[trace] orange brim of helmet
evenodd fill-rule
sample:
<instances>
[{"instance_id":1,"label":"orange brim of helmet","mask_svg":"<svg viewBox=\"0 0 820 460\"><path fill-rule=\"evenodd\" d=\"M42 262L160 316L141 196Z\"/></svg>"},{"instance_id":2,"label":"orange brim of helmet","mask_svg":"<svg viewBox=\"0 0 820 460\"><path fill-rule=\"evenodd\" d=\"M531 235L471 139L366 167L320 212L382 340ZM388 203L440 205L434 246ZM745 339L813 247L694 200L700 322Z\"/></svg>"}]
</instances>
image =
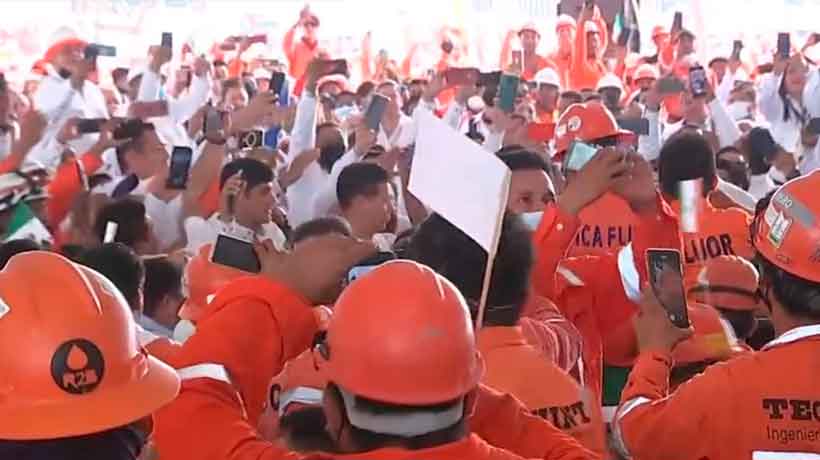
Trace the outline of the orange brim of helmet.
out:
<instances>
[{"instance_id":1,"label":"orange brim of helmet","mask_svg":"<svg viewBox=\"0 0 820 460\"><path fill-rule=\"evenodd\" d=\"M67 395L58 401L41 403L34 407L29 404L15 402L13 398L5 398L0 413L0 439L13 440L40 440L79 436L106 431L115 428L130 424L150 415L172 401L177 396L180 386L180 380L175 370L152 356L140 355L139 359L146 359L141 377L125 376L128 382L105 381L105 377L114 378L106 374L99 387L92 392L80 395Z\"/></svg>"}]
</instances>

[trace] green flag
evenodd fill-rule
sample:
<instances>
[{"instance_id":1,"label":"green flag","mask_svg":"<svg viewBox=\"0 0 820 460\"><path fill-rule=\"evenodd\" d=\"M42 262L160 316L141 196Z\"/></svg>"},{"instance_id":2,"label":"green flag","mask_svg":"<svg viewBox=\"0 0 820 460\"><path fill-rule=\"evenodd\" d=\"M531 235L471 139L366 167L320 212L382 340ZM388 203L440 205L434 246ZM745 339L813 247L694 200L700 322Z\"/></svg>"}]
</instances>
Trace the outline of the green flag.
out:
<instances>
[{"instance_id":1,"label":"green flag","mask_svg":"<svg viewBox=\"0 0 820 460\"><path fill-rule=\"evenodd\" d=\"M45 226L34 214L29 206L24 203L19 203L14 207L12 217L7 232L3 237L3 241L19 239L30 239L39 243L46 242L53 242L53 237Z\"/></svg>"}]
</instances>

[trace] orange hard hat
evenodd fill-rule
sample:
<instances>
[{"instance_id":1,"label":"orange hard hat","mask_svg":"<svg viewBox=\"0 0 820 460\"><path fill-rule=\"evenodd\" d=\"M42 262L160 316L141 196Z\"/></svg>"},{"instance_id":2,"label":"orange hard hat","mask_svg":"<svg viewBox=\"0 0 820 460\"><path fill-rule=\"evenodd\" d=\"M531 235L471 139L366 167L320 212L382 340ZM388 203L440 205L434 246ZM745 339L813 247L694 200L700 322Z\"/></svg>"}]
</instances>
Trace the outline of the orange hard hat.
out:
<instances>
[{"instance_id":1,"label":"orange hard hat","mask_svg":"<svg viewBox=\"0 0 820 460\"><path fill-rule=\"evenodd\" d=\"M756 294L759 278L758 272L752 263L740 257L732 255L724 255L707 261L698 274L696 284L688 291L688 298L694 301L707 304L720 309L742 311L756 311L760 306Z\"/></svg>"},{"instance_id":2,"label":"orange hard hat","mask_svg":"<svg viewBox=\"0 0 820 460\"><path fill-rule=\"evenodd\" d=\"M271 403L273 407L281 415L288 413L295 405L308 406L317 406L322 404L322 394L327 382L323 369L317 369L312 355L309 351L303 353L296 358L288 361L282 371L271 382Z\"/></svg>"},{"instance_id":3,"label":"orange hard hat","mask_svg":"<svg viewBox=\"0 0 820 460\"><path fill-rule=\"evenodd\" d=\"M636 82L643 79L648 79L657 80L659 77L659 72L655 65L645 63L638 66L633 73L632 80Z\"/></svg>"},{"instance_id":4,"label":"orange hard hat","mask_svg":"<svg viewBox=\"0 0 820 460\"><path fill-rule=\"evenodd\" d=\"M633 133L620 130L612 113L602 104L596 101L571 105L561 116L556 126L555 137L555 150L557 154L567 151L574 140L589 142L603 138L622 135L627 136Z\"/></svg>"},{"instance_id":5,"label":"orange hard hat","mask_svg":"<svg viewBox=\"0 0 820 460\"><path fill-rule=\"evenodd\" d=\"M216 292L231 281L249 274L242 271L223 265L211 262L212 244L202 246L197 254L186 265L183 275L183 287L187 292L187 298L179 312L179 318L195 322L199 320Z\"/></svg>"},{"instance_id":6,"label":"orange hard hat","mask_svg":"<svg viewBox=\"0 0 820 460\"><path fill-rule=\"evenodd\" d=\"M725 360L744 351L739 344L731 326L715 309L708 305L690 302L688 309L689 320L694 332L692 336L677 345L672 353L676 365L680 365L701 362L713 362Z\"/></svg>"},{"instance_id":7,"label":"orange hard hat","mask_svg":"<svg viewBox=\"0 0 820 460\"><path fill-rule=\"evenodd\" d=\"M385 403L415 406L433 405L451 401L464 396L476 387L483 375L484 365L476 346L470 314L465 300L453 284L426 266L411 261L402 260L385 263L349 285L335 304L333 317L329 323L326 342L315 349L316 359L328 379L350 394Z\"/></svg>"},{"instance_id":8,"label":"orange hard hat","mask_svg":"<svg viewBox=\"0 0 820 460\"><path fill-rule=\"evenodd\" d=\"M14 256L0 274L0 359L4 369L0 376L0 440L39 440L79 436L106 431L144 418L174 399L179 391L179 378L174 370L151 356L138 345L135 325L129 306L116 287L100 274L54 253L35 251Z\"/></svg>"},{"instance_id":9,"label":"orange hard hat","mask_svg":"<svg viewBox=\"0 0 820 460\"><path fill-rule=\"evenodd\" d=\"M758 253L772 264L793 275L815 283L820 283L820 203L817 199L817 190L820 190L820 171L815 171L809 174L790 181L777 190L756 226L753 244Z\"/></svg>"},{"instance_id":10,"label":"orange hard hat","mask_svg":"<svg viewBox=\"0 0 820 460\"><path fill-rule=\"evenodd\" d=\"M70 48L84 49L89 44L85 41L77 38L66 38L55 43L46 50L43 59L45 62L52 63L56 58L58 56Z\"/></svg>"},{"instance_id":11,"label":"orange hard hat","mask_svg":"<svg viewBox=\"0 0 820 460\"><path fill-rule=\"evenodd\" d=\"M658 25L657 25L653 27L651 37L653 39L659 36L668 35L669 35L669 33L664 26Z\"/></svg>"}]
</instances>

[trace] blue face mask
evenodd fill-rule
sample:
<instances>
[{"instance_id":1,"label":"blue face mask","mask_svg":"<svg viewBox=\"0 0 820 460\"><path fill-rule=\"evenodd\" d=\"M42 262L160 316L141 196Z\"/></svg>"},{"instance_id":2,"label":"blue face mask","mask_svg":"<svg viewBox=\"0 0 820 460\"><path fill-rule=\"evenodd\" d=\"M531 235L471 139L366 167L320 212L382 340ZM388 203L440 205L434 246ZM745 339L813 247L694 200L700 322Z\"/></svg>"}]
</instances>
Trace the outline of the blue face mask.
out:
<instances>
[{"instance_id":1,"label":"blue face mask","mask_svg":"<svg viewBox=\"0 0 820 460\"><path fill-rule=\"evenodd\" d=\"M339 121L342 122L346 120L353 115L358 114L358 110L355 106L349 105L351 106L341 106L334 109L334 114Z\"/></svg>"},{"instance_id":2,"label":"blue face mask","mask_svg":"<svg viewBox=\"0 0 820 460\"><path fill-rule=\"evenodd\" d=\"M521 213L520 216L525 225L532 231L536 231L543 217L544 211L537 211L535 212Z\"/></svg>"},{"instance_id":3,"label":"blue face mask","mask_svg":"<svg viewBox=\"0 0 820 460\"><path fill-rule=\"evenodd\" d=\"M160 87L158 99L161 100L166 100L166 92L164 87Z\"/></svg>"}]
</instances>

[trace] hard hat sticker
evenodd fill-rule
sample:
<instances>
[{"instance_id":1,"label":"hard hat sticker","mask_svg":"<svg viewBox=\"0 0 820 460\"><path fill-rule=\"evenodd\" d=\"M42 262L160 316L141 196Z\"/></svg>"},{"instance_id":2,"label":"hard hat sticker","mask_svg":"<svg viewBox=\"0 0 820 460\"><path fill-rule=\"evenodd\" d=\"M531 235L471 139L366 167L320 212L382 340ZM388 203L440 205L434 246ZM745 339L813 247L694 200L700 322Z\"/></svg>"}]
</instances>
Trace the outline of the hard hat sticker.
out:
<instances>
[{"instance_id":1,"label":"hard hat sticker","mask_svg":"<svg viewBox=\"0 0 820 460\"><path fill-rule=\"evenodd\" d=\"M10 308L4 300L4 299L0 298L0 319L1 319L7 314L10 312Z\"/></svg>"},{"instance_id":2,"label":"hard hat sticker","mask_svg":"<svg viewBox=\"0 0 820 460\"><path fill-rule=\"evenodd\" d=\"M787 218L783 212L779 212L775 220L771 226L768 237L772 244L777 248L781 246L792 223L791 219Z\"/></svg>"},{"instance_id":3,"label":"hard hat sticker","mask_svg":"<svg viewBox=\"0 0 820 460\"><path fill-rule=\"evenodd\" d=\"M568 120L567 125L567 129L570 131L577 131L581 128L582 124L582 119L578 116L573 116Z\"/></svg>"},{"instance_id":4,"label":"hard hat sticker","mask_svg":"<svg viewBox=\"0 0 820 460\"><path fill-rule=\"evenodd\" d=\"M94 391L101 382L104 375L105 365L101 350L93 343L84 339L75 339L63 343L53 355L51 363L51 372L54 382L64 391L71 394L85 394Z\"/></svg>"}]
</instances>

